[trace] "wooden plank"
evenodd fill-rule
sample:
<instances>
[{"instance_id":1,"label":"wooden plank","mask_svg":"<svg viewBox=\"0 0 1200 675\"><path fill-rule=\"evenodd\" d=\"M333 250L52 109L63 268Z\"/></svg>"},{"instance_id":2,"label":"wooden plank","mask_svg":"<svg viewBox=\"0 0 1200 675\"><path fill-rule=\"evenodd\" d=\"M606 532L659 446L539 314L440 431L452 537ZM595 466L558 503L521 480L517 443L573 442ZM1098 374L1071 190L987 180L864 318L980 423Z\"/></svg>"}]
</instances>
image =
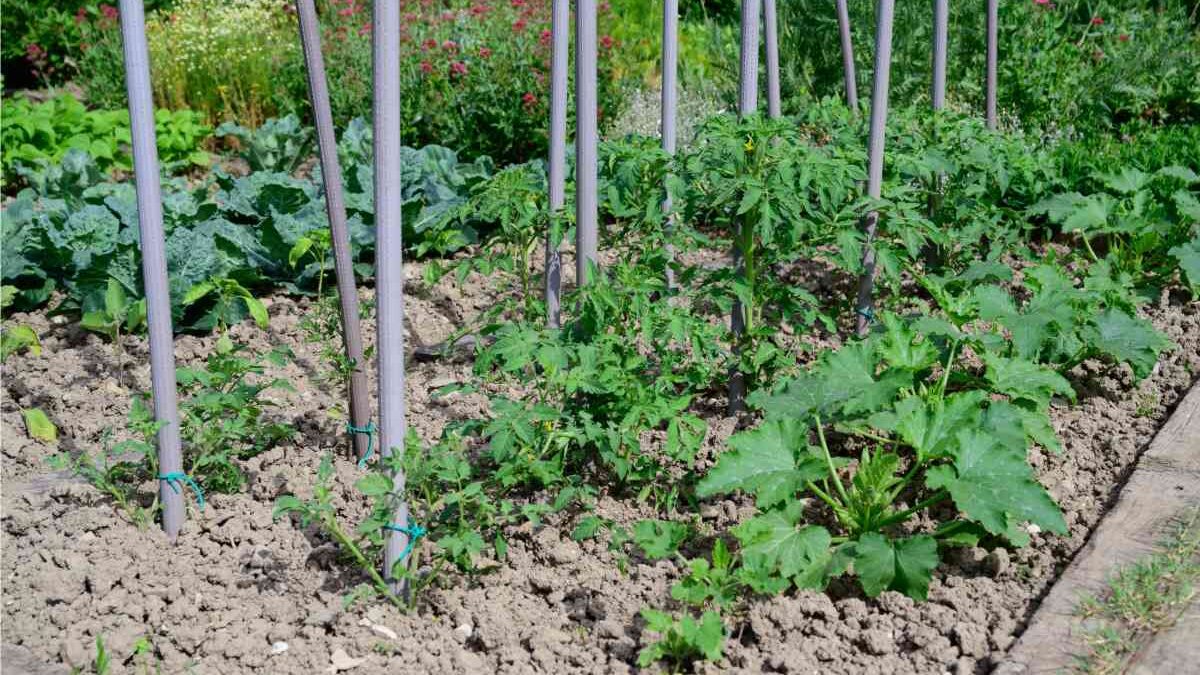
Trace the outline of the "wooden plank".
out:
<instances>
[{"instance_id":1,"label":"wooden plank","mask_svg":"<svg viewBox=\"0 0 1200 675\"><path fill-rule=\"evenodd\" d=\"M1073 665L1075 655L1084 653L1084 623L1073 615L1081 597L1102 593L1108 578L1120 567L1139 560L1157 551L1165 526L1183 510L1200 504L1200 383L1194 386L1143 454L1117 501L1038 608L1029 625L993 673L997 675L1027 675L1059 672ZM1187 668L1169 668L1168 663L1200 664L1200 621L1194 604L1174 629L1159 637L1138 660L1139 672L1187 672Z\"/></svg>"}]
</instances>

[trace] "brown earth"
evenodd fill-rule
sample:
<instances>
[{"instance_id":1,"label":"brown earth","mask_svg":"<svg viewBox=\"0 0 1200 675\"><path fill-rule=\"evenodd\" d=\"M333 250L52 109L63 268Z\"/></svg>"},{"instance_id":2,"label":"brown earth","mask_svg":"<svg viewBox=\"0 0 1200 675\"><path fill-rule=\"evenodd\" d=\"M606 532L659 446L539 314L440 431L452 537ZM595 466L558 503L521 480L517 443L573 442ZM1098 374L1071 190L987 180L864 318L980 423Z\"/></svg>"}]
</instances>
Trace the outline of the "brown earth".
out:
<instances>
[{"instance_id":1,"label":"brown earth","mask_svg":"<svg viewBox=\"0 0 1200 675\"><path fill-rule=\"evenodd\" d=\"M268 374L290 379L297 391L279 393L272 415L296 428L302 441L268 451L248 462L249 489L238 495L213 495L202 514L193 509L178 541L170 546L158 531L137 529L90 485L48 477L47 458L61 451L98 448L105 428L122 429L132 394L149 388L146 344L142 338L126 338L122 354L76 326L40 312L9 319L34 326L46 348L42 356L16 355L3 366L2 530L3 642L43 662L89 667L96 636L102 636L119 672L140 672L131 654L138 639L147 636L164 673L306 673L344 670L354 673L621 673L631 671L643 641L640 608L669 606L669 587L681 574L675 562L647 562L634 555L622 566L604 542L571 540L572 517L560 515L510 532L509 560L494 572L470 579L451 576L408 616L386 605L343 606L343 596L359 581L317 534L271 518L272 503L281 494L309 495L322 454L335 450L337 494L354 495L351 485L363 472L344 456L338 395L317 380L318 358L298 328L309 301L278 296L269 300L271 332L265 333L248 324L233 327L233 338L261 351L281 343L295 349L297 361ZM1066 451L1058 456L1035 450L1032 456L1042 480L1062 506L1071 530L1067 537L1034 534L1032 546L1016 551L967 549L938 568L926 604L889 592L868 601L849 585L835 584L829 595L807 592L753 602L730 622L735 629L722 662L698 665L703 672L858 673L986 673L1013 642L1035 605L1108 507L1137 457L1200 371L1200 305L1164 295L1145 315L1177 343L1150 378L1134 386L1129 371L1086 364L1071 375L1081 395L1077 405L1055 404L1052 418ZM435 439L446 423L487 414L483 396L458 394L434 401L431 391L470 374L469 362L410 363L407 393L409 422L425 440ZM409 344L434 344L495 300L488 290L460 293L445 282L432 289L421 286L419 266L409 266ZM698 403L711 427L700 462L708 463L737 425L715 400ZM748 501L733 499L705 505L695 517L702 533L712 533L751 511ZM40 406L60 428L58 448L28 440L19 410ZM658 515L647 505L601 496L596 512L621 524ZM175 341L179 364L197 364L211 348L214 337L181 336ZM337 498L346 523L364 515L367 506Z\"/></svg>"}]
</instances>

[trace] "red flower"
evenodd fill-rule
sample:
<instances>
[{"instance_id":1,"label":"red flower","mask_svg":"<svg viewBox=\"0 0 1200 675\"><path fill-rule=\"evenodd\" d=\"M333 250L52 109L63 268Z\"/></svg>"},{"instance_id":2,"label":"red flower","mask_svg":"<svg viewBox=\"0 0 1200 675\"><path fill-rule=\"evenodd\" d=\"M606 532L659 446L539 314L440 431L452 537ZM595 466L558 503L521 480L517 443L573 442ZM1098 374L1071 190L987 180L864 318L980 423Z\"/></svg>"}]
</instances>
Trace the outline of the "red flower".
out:
<instances>
[{"instance_id":1,"label":"red flower","mask_svg":"<svg viewBox=\"0 0 1200 675\"><path fill-rule=\"evenodd\" d=\"M468 73L468 69L467 64L461 61L456 61L451 63L450 70L451 75L464 76Z\"/></svg>"},{"instance_id":2,"label":"red flower","mask_svg":"<svg viewBox=\"0 0 1200 675\"><path fill-rule=\"evenodd\" d=\"M80 7L77 12L74 19L76 24L82 24L87 18L87 11L86 7Z\"/></svg>"},{"instance_id":3,"label":"red flower","mask_svg":"<svg viewBox=\"0 0 1200 675\"><path fill-rule=\"evenodd\" d=\"M365 22L358 30L357 32L360 37L369 35L372 30L372 22Z\"/></svg>"},{"instance_id":4,"label":"red flower","mask_svg":"<svg viewBox=\"0 0 1200 675\"><path fill-rule=\"evenodd\" d=\"M542 31L539 36L539 43L544 46L549 45L552 39L551 31L547 29Z\"/></svg>"},{"instance_id":5,"label":"red flower","mask_svg":"<svg viewBox=\"0 0 1200 675\"><path fill-rule=\"evenodd\" d=\"M119 16L117 8L111 5L105 4L100 4L100 10L102 15L105 19L112 20L117 20Z\"/></svg>"},{"instance_id":6,"label":"red flower","mask_svg":"<svg viewBox=\"0 0 1200 675\"><path fill-rule=\"evenodd\" d=\"M419 66L422 72L427 75L433 73L433 68L432 64L428 61L422 61Z\"/></svg>"},{"instance_id":7,"label":"red flower","mask_svg":"<svg viewBox=\"0 0 1200 675\"><path fill-rule=\"evenodd\" d=\"M1103 25L1104 21L1101 16L1096 16L1091 19L1091 24L1095 26Z\"/></svg>"},{"instance_id":8,"label":"red flower","mask_svg":"<svg viewBox=\"0 0 1200 675\"><path fill-rule=\"evenodd\" d=\"M512 30L515 32L523 32L527 25L526 19L520 18L512 24Z\"/></svg>"},{"instance_id":9,"label":"red flower","mask_svg":"<svg viewBox=\"0 0 1200 675\"><path fill-rule=\"evenodd\" d=\"M1130 38L1131 37L1127 34L1120 34L1118 37L1118 41L1123 42L1127 42Z\"/></svg>"},{"instance_id":10,"label":"red flower","mask_svg":"<svg viewBox=\"0 0 1200 675\"><path fill-rule=\"evenodd\" d=\"M479 50L479 57L486 59L492 55L493 51L486 47L481 47Z\"/></svg>"},{"instance_id":11,"label":"red flower","mask_svg":"<svg viewBox=\"0 0 1200 675\"><path fill-rule=\"evenodd\" d=\"M435 39L430 38L425 40L422 44L422 50L426 51L437 48L438 44Z\"/></svg>"},{"instance_id":12,"label":"red flower","mask_svg":"<svg viewBox=\"0 0 1200 675\"><path fill-rule=\"evenodd\" d=\"M453 52L457 52L457 45L454 41L450 40L445 40L441 45L442 49L446 51Z\"/></svg>"},{"instance_id":13,"label":"red flower","mask_svg":"<svg viewBox=\"0 0 1200 675\"><path fill-rule=\"evenodd\" d=\"M612 37L608 35L602 35L599 40L601 46L605 49L610 49L614 46L614 41Z\"/></svg>"},{"instance_id":14,"label":"red flower","mask_svg":"<svg viewBox=\"0 0 1200 675\"><path fill-rule=\"evenodd\" d=\"M537 102L537 96L530 92L526 92L522 97L522 101L523 105L527 107L531 107L535 106Z\"/></svg>"}]
</instances>

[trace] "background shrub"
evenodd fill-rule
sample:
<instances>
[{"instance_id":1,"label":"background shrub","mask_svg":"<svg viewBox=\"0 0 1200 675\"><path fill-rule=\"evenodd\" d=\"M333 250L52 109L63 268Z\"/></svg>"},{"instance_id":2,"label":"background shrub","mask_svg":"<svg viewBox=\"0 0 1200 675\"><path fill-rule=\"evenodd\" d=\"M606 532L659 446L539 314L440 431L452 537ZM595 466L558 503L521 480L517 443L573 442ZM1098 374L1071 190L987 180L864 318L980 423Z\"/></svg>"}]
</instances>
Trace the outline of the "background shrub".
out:
<instances>
[{"instance_id":1,"label":"background shrub","mask_svg":"<svg viewBox=\"0 0 1200 675\"><path fill-rule=\"evenodd\" d=\"M10 187L19 166L35 171L47 165L59 162L70 149L84 150L94 159L98 169L105 171L113 168L131 170L129 115L127 110L88 110L72 96L64 95L44 102L32 102L24 98L14 98L5 102L3 116L0 120L0 152L5 188ZM174 111L159 109L156 113L157 141L160 160L168 170L194 166L208 166L210 156L199 146L212 131L199 114L189 110Z\"/></svg>"},{"instance_id":2,"label":"background shrub","mask_svg":"<svg viewBox=\"0 0 1200 675\"><path fill-rule=\"evenodd\" d=\"M415 146L437 144L454 148L466 157L490 156L500 163L520 162L546 154L547 138L550 38L549 0L448 0L441 2L402 0L402 117L404 142ZM340 119L357 116L370 117L370 3L359 0L327 0L324 13L325 41L335 115ZM618 18L608 9L599 17L599 112L602 125L615 117L623 102L620 78L611 67L618 44L608 32Z\"/></svg>"},{"instance_id":3,"label":"background shrub","mask_svg":"<svg viewBox=\"0 0 1200 675\"><path fill-rule=\"evenodd\" d=\"M191 108L205 114L210 122L234 119L248 126L256 126L267 118L292 111L305 104L307 90L303 75L301 51L295 17L288 4L272 0L177 0L170 9L157 11L147 19L147 36L152 67L152 83L158 104L172 109Z\"/></svg>"},{"instance_id":4,"label":"background shrub","mask_svg":"<svg viewBox=\"0 0 1200 675\"><path fill-rule=\"evenodd\" d=\"M1194 2L1182 0L1132 0L1109 2L1019 0L1000 4L999 77L999 106L1026 125L1042 129L1114 128L1129 120L1194 121L1200 114L1200 36ZM794 0L780 4L781 55L785 96L791 95L793 110L814 98L843 95L841 58L834 4L821 0ZM895 105L928 102L931 64L931 8L928 2L896 3L891 96ZM952 104L982 108L985 48L984 10L982 3L950 3L947 93ZM875 10L873 0L849 0L861 100L867 101L872 75Z\"/></svg>"}]
</instances>

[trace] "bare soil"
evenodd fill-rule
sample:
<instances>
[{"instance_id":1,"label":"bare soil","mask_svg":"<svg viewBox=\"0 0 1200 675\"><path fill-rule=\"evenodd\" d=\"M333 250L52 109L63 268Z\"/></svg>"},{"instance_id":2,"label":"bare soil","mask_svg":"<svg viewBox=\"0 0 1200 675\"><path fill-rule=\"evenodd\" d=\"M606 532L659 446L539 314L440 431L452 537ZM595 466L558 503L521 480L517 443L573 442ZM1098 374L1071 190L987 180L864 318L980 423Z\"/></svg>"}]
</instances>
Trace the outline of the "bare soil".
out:
<instances>
[{"instance_id":1,"label":"bare soil","mask_svg":"<svg viewBox=\"0 0 1200 675\"><path fill-rule=\"evenodd\" d=\"M631 671L644 638L639 608L669 606L669 587L681 574L675 562L647 562L633 555L623 569L604 542L571 540L572 516L560 515L510 532L509 560L492 573L469 579L454 576L428 593L411 615L382 604L343 606L343 596L362 579L337 560L331 544L285 520L272 521L272 504L279 494L310 495L314 474L324 452L335 450L337 490L347 496L362 473L346 456L338 394L317 380L318 357L298 328L309 301L278 296L269 300L270 333L246 324L233 328L233 338L259 350L286 344L298 354L295 362L268 374L290 379L297 391L278 393L271 415L295 427L302 441L273 449L248 462L249 489L238 495L212 495L204 512L194 510L174 546L155 530L139 530L89 485L53 477L45 461L58 452L98 448L105 428L121 433L133 393L149 389L146 342L127 337L121 354L78 327L42 312L9 318L32 326L42 338L44 354L14 356L3 366L2 436L2 534L3 642L22 656L67 667L88 667L96 637L102 636L119 672L139 672L130 655L138 638L149 637L163 672L230 673L622 673ZM829 594L805 592L752 602L732 622L736 629L721 663L698 665L701 672L858 673L983 673L1001 658L1041 598L1110 504L1137 457L1200 372L1200 305L1164 295L1145 315L1177 343L1147 380L1135 385L1127 369L1085 364L1071 374L1080 395L1078 405L1055 404L1052 418L1066 450L1062 455L1032 452L1040 477L1065 511L1069 536L1036 535L1022 551L966 549L938 569L926 604L890 592L868 601L849 585L835 585ZM421 286L419 265L409 266L408 345L437 343L496 299L485 280L469 283L466 295L444 282L433 288ZM447 423L487 414L483 396L459 394L435 401L430 392L470 374L470 362L409 363L407 389L409 422L426 441L435 439ZM713 401L698 403L710 426L701 462L709 462L738 424ZM723 528L752 510L748 501L733 499L704 506L698 515L702 531ZM28 439L19 410L40 406L60 428L57 448ZM657 515L646 505L601 495L597 512L622 524ZM179 364L198 364L212 347L214 337L181 336L175 341ZM337 505L348 523L364 514L365 504L343 501Z\"/></svg>"}]
</instances>

